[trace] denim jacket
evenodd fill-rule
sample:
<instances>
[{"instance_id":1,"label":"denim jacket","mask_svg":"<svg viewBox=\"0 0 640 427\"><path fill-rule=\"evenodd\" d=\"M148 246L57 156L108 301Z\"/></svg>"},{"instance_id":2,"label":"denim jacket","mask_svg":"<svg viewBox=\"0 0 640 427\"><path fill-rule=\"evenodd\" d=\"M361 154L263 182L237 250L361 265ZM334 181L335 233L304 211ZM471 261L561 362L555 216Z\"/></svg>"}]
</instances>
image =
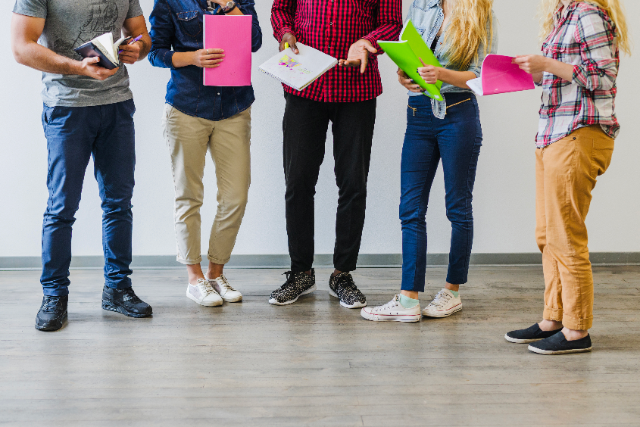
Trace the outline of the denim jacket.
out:
<instances>
[{"instance_id":1,"label":"denim jacket","mask_svg":"<svg viewBox=\"0 0 640 427\"><path fill-rule=\"evenodd\" d=\"M427 45L431 46L444 21L444 13L442 9L442 0L414 0L410 8L406 19L411 21L422 36ZM448 58L449 46L445 46L441 37L436 46L435 54L441 65L446 68L457 71L470 71L480 78L482 64L486 56L484 45L481 44L478 49L478 59L472 62L467 70L461 70L449 64ZM437 101L432 99L432 109L435 117L442 119L446 116L446 100L442 101ZM495 54L497 52L498 40L495 15L492 10L492 21L494 24L492 45L490 49L487 53ZM441 89L441 94L457 92L467 92L474 93L469 89L465 89L454 86L444 82ZM409 92L409 96L425 96L419 93Z\"/></svg>"},{"instance_id":2,"label":"denim jacket","mask_svg":"<svg viewBox=\"0 0 640 427\"><path fill-rule=\"evenodd\" d=\"M156 0L150 17L152 46L148 58L153 66L171 69L171 78L167 86L166 102L185 114L214 121L222 120L233 116L249 108L255 99L252 86L240 87L219 87L203 86L203 69L195 66L177 68L173 67L172 58L175 52L195 51L203 48L203 16L207 9L207 0ZM236 0L241 11L246 15L253 15L252 52L258 51L262 43L262 35L255 7L254 0Z\"/></svg>"}]
</instances>

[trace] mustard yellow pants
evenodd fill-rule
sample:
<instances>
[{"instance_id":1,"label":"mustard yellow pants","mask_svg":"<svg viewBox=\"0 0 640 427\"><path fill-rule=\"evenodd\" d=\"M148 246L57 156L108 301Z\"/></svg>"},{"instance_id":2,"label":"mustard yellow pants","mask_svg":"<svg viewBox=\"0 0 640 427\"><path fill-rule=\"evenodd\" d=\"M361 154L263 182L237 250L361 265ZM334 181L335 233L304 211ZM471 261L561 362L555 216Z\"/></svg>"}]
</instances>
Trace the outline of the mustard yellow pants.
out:
<instances>
[{"instance_id":1,"label":"mustard yellow pants","mask_svg":"<svg viewBox=\"0 0 640 427\"><path fill-rule=\"evenodd\" d=\"M212 121L187 115L167 104L165 110L163 121L164 135L170 152L175 192L175 229L177 242L178 262L189 265L201 263L201 220L200 211L204 197L204 185L203 180L206 156L208 150L215 164L218 191L217 196L218 206L216 216L210 233L208 255L209 261L218 264L225 264L229 261L245 211L250 183L250 170L251 108L246 110L230 118L218 121Z\"/></svg>"},{"instance_id":2,"label":"mustard yellow pants","mask_svg":"<svg viewBox=\"0 0 640 427\"><path fill-rule=\"evenodd\" d=\"M542 254L545 281L544 308L543 318L547 320L561 321L565 327L575 330L586 330L592 327L593 317L594 287L588 248L588 235L585 223L597 178L605 172L610 164L614 147L614 140L605 134L599 126L589 126L577 130L565 138L546 147L536 150L536 214L537 218L536 235L537 243Z\"/></svg>"}]
</instances>

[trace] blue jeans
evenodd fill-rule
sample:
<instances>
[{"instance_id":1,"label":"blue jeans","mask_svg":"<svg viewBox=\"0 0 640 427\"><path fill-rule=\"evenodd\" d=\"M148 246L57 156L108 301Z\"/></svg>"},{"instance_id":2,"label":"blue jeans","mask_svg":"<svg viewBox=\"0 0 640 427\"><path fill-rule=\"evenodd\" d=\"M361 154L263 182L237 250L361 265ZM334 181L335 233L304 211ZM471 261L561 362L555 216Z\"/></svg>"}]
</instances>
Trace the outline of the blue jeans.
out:
<instances>
[{"instance_id":1,"label":"blue jeans","mask_svg":"<svg viewBox=\"0 0 640 427\"><path fill-rule=\"evenodd\" d=\"M410 97L407 112L407 128L402 152L400 217L402 225L402 243L403 255L402 290L423 292L425 285L427 250L426 215L430 191L439 162L442 158L446 196L446 212L452 228L447 281L452 284L463 284L467 282L468 271L473 238L472 196L478 159L482 141L482 133L477 102L475 96L469 93L452 93L444 95L449 107L444 121L433 117L430 99L425 96Z\"/></svg>"},{"instance_id":2,"label":"blue jeans","mask_svg":"<svg viewBox=\"0 0 640 427\"><path fill-rule=\"evenodd\" d=\"M105 260L104 273L106 286L117 289L125 289L132 286L129 276L132 272L129 268L132 256L132 208L131 201L134 185L135 153L135 135L133 117L135 110L133 100L119 103L92 107L44 107L42 118L48 149L48 175L47 182L49 197L43 223L42 248L42 259L43 269L41 279L44 295L63 296L68 295L72 229L80 201L85 173L90 157L94 160L95 177L98 182L103 211L102 224L102 241Z\"/></svg>"}]
</instances>

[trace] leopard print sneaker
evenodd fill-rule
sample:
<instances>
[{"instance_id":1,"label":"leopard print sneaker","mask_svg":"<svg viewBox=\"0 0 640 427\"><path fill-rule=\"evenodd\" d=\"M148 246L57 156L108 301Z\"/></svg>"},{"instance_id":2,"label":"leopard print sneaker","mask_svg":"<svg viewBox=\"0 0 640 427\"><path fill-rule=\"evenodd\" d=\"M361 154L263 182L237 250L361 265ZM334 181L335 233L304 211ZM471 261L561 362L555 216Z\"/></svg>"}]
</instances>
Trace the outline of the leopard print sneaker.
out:
<instances>
[{"instance_id":1,"label":"leopard print sneaker","mask_svg":"<svg viewBox=\"0 0 640 427\"><path fill-rule=\"evenodd\" d=\"M286 282L279 288L271 293L269 303L275 305L286 305L291 304L297 301L299 297L310 293L316 290L315 277L315 273L312 268L310 275L304 272L295 273L290 271L285 273L286 277Z\"/></svg>"},{"instance_id":2,"label":"leopard print sneaker","mask_svg":"<svg viewBox=\"0 0 640 427\"><path fill-rule=\"evenodd\" d=\"M330 291L330 295L334 297L339 298L341 306L348 308L361 308L367 306L366 298L356 286L350 273L346 272L343 272L331 277L329 283Z\"/></svg>"}]
</instances>

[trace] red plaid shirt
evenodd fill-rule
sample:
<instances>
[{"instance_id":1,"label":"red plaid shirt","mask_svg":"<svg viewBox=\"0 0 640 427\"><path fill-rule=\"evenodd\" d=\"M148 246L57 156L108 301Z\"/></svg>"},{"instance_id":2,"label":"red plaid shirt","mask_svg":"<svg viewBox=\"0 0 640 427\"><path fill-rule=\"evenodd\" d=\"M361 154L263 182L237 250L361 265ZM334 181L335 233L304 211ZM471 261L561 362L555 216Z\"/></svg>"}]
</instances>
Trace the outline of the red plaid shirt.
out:
<instances>
[{"instance_id":1,"label":"red plaid shirt","mask_svg":"<svg viewBox=\"0 0 640 427\"><path fill-rule=\"evenodd\" d=\"M339 59L346 59L351 45L360 39L369 40L379 53L371 56L365 74L360 73L359 67L349 68L336 66L304 90L300 92L284 85L286 92L317 101L328 102L356 102L374 99L382 93L382 84L378 69L377 56L382 52L376 40L397 40L403 27L401 10L402 0L274 0L271 19L275 38L280 42L285 33L289 32L295 35L298 41Z\"/></svg>"},{"instance_id":2,"label":"red plaid shirt","mask_svg":"<svg viewBox=\"0 0 640 427\"><path fill-rule=\"evenodd\" d=\"M586 2L575 2L570 4L565 17L563 7L558 11L555 18L557 25L545 42L542 49L545 56L574 66L573 80L569 82L552 74L545 72L541 83L543 90L537 146L544 147L565 137L579 128L594 125L600 125L604 132L614 139L618 135L620 127L615 114L616 81L619 65L619 52L615 42L616 30L615 25L604 10Z\"/></svg>"}]
</instances>

